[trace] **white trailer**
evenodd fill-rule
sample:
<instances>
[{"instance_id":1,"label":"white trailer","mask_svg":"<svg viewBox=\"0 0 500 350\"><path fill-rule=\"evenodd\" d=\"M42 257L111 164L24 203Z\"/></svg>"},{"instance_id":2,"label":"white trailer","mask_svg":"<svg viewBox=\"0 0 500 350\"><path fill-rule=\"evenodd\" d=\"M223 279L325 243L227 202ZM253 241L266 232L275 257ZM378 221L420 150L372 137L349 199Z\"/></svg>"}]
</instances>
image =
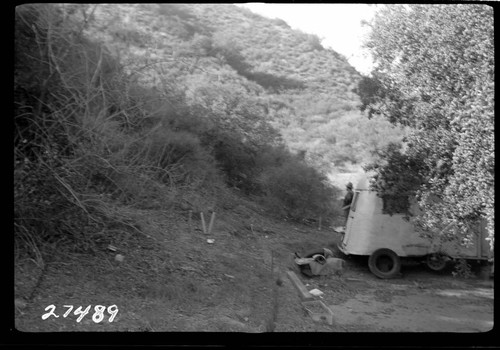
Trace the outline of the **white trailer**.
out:
<instances>
[{"instance_id":1,"label":"white trailer","mask_svg":"<svg viewBox=\"0 0 500 350\"><path fill-rule=\"evenodd\" d=\"M338 247L346 255L360 255L369 256L368 264L371 272L380 278L392 278L399 275L401 267L401 258L416 258L425 259L429 268L437 271L445 268L447 261L453 258L459 258L483 260L487 260L493 257L488 243L485 239L487 235L484 222L473 230L473 242L468 246L464 246L458 243L459 240L447 241L440 240L441 234L432 240L422 237L415 229L414 225L407 219L405 214L387 214L383 212L383 201L376 192L370 190L367 177L363 176L355 187L354 194L343 238ZM414 200L410 207L411 214L418 214L419 208ZM442 230L454 229L450 226Z\"/></svg>"}]
</instances>

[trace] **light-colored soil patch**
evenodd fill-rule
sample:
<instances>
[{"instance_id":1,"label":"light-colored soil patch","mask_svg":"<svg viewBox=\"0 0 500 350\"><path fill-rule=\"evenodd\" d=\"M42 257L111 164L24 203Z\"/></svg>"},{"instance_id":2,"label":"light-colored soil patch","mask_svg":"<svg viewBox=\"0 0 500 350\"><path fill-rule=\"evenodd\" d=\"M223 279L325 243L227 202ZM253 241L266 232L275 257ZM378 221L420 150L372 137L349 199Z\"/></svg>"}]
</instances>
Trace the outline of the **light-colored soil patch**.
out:
<instances>
[{"instance_id":1,"label":"light-colored soil patch","mask_svg":"<svg viewBox=\"0 0 500 350\"><path fill-rule=\"evenodd\" d=\"M421 290L411 285L407 285L396 289L400 294L392 296L389 302L377 300L375 293L367 289L358 294L354 297L339 305L330 305L337 323L352 331L359 329L373 331L400 332L485 332L493 329L493 290L488 288L476 288L472 290L455 289L437 290ZM387 285L386 288L393 289L400 286Z\"/></svg>"}]
</instances>

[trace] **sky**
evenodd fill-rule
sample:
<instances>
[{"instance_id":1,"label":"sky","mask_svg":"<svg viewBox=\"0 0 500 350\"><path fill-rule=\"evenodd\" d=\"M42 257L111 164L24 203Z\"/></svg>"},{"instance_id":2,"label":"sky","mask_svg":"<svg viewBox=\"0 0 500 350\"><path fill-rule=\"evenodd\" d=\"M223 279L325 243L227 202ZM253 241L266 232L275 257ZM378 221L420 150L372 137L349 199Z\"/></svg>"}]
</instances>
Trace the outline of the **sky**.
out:
<instances>
[{"instance_id":1,"label":"sky","mask_svg":"<svg viewBox=\"0 0 500 350\"><path fill-rule=\"evenodd\" d=\"M373 17L376 7L365 4L339 4L335 3L329 4L315 4L261 3L246 3L237 5L250 9L251 11L270 18L279 18L284 20L294 29L298 29L306 33L315 34L322 40L322 45L327 48L330 48L346 57L351 65L353 66L360 72L367 75L371 71L372 61L368 52L361 47L363 37L368 33L369 28L361 26L361 20L369 20Z\"/></svg>"}]
</instances>

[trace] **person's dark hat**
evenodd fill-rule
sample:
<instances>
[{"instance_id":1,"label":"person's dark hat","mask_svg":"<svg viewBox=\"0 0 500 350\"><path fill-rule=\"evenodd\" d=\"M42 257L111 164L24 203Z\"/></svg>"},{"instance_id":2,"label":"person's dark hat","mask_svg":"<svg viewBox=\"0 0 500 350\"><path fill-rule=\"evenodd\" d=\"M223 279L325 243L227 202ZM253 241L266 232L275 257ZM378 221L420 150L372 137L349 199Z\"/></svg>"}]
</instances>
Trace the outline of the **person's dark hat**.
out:
<instances>
[{"instance_id":1,"label":"person's dark hat","mask_svg":"<svg viewBox=\"0 0 500 350\"><path fill-rule=\"evenodd\" d=\"M351 189L353 188L353 184L350 182L348 182L346 186L346 188Z\"/></svg>"}]
</instances>

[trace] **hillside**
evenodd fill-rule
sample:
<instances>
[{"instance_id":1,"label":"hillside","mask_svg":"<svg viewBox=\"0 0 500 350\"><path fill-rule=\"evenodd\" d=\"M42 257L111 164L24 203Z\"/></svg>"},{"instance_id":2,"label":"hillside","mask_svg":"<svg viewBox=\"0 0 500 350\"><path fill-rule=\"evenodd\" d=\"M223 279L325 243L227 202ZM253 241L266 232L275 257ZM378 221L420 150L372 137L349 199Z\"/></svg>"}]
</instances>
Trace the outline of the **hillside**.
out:
<instances>
[{"instance_id":1,"label":"hillside","mask_svg":"<svg viewBox=\"0 0 500 350\"><path fill-rule=\"evenodd\" d=\"M285 275L292 252L327 246L334 250L339 238L330 228L344 223L337 198L343 193L328 180L327 173L341 170L338 165L358 167L374 150L402 134L381 120L369 120L357 110L359 99L353 91L360 77L341 55L321 47L317 37L289 29L285 22L267 19L240 8L227 5L124 4L120 5L52 4L29 4L16 8L15 46L14 189L14 244L16 329L27 331L93 330L146 331L228 331L319 330L312 322L301 323L303 310L295 302L296 295ZM85 321L55 317L39 320L49 306L73 305L79 313L88 305L118 305L117 322L99 323L89 317ZM201 214L207 220L216 215L212 234L202 234ZM291 303L278 305L278 293ZM279 325L275 321L279 314L284 318Z\"/></svg>"},{"instance_id":2,"label":"hillside","mask_svg":"<svg viewBox=\"0 0 500 350\"><path fill-rule=\"evenodd\" d=\"M329 172L337 165L366 162L371 159L371 153L391 141L399 140L402 132L381 119L369 120L359 112L360 98L355 92L360 76L343 56L330 49L323 48L317 36L291 29L284 21L269 19L232 5L168 4L138 5L99 5L93 13L94 19L87 30L90 36L101 41L118 56L128 70L137 74L139 81L165 88L175 83L176 88L185 91L192 102L210 99L207 91L240 99L242 93L279 132L290 149L305 155L308 161L322 171Z\"/></svg>"}]
</instances>

